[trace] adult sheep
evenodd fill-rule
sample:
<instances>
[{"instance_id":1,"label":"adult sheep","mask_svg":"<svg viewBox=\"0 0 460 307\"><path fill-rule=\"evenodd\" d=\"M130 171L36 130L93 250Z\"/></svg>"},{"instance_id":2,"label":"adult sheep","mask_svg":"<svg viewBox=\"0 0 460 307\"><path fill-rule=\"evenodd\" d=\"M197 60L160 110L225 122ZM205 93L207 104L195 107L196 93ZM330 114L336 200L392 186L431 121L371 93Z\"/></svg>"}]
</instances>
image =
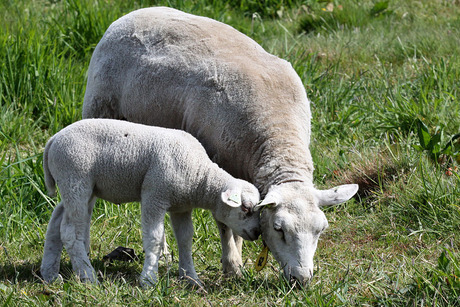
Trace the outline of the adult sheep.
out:
<instances>
[{"instance_id":1,"label":"adult sheep","mask_svg":"<svg viewBox=\"0 0 460 307\"><path fill-rule=\"evenodd\" d=\"M141 9L130 13L112 23L95 49L90 63L83 109L83 118L102 117L121 119L151 125L182 129L192 134L201 142L212 159L234 176L254 183L264 199L260 206L270 205L261 212L261 227L263 239L283 268L285 277L305 284L312 276L314 254L320 233L327 227L327 219L319 207L346 201L356 193L358 185L346 185L323 191L315 189L313 182L313 163L309 149L310 137L310 107L302 82L288 62L268 53L253 40L229 26L211 19L192 15L171 8L157 7ZM238 272L241 265L241 239L222 229L218 222L221 234L224 272Z\"/></svg>"}]
</instances>

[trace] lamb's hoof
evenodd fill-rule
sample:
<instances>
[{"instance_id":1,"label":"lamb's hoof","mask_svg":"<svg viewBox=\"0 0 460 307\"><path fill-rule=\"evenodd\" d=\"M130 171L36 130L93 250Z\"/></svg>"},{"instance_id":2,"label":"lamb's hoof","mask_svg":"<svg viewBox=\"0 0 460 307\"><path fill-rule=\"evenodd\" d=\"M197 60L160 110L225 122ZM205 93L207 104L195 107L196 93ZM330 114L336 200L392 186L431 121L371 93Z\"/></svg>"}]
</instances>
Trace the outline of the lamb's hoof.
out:
<instances>
[{"instance_id":1,"label":"lamb's hoof","mask_svg":"<svg viewBox=\"0 0 460 307\"><path fill-rule=\"evenodd\" d=\"M86 277L77 276L77 278L81 283L92 284L98 285L99 283L98 279L97 278L93 276L94 277L88 277L84 276Z\"/></svg>"},{"instance_id":2,"label":"lamb's hoof","mask_svg":"<svg viewBox=\"0 0 460 307\"><path fill-rule=\"evenodd\" d=\"M51 274L41 273L42 277L44 282L48 284L58 283L59 284L63 283L63 279L62 275L58 274Z\"/></svg>"},{"instance_id":3,"label":"lamb's hoof","mask_svg":"<svg viewBox=\"0 0 460 307\"><path fill-rule=\"evenodd\" d=\"M155 276L148 275L146 276L141 276L139 280L139 282L142 288L146 289L147 288L155 287L155 286L157 282Z\"/></svg>"},{"instance_id":4,"label":"lamb's hoof","mask_svg":"<svg viewBox=\"0 0 460 307\"><path fill-rule=\"evenodd\" d=\"M94 284L98 284L99 282L97 278L96 271L93 270L95 269L89 268L85 268L80 270L75 271L75 274L76 280L80 281L81 283Z\"/></svg>"}]
</instances>

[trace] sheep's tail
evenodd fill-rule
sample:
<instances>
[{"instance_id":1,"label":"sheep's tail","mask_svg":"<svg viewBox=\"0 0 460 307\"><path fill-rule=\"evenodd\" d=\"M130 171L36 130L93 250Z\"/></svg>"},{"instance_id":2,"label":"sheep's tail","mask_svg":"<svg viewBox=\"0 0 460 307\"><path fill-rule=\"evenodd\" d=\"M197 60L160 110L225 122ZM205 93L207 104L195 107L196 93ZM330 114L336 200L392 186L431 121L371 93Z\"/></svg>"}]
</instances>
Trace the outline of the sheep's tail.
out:
<instances>
[{"instance_id":1,"label":"sheep's tail","mask_svg":"<svg viewBox=\"0 0 460 307\"><path fill-rule=\"evenodd\" d=\"M48 195L52 197L56 196L56 183L52 175L49 170L48 163L48 152L51 146L54 139L55 138L51 138L47 143L43 154L43 167L44 173L45 185L48 191Z\"/></svg>"}]
</instances>

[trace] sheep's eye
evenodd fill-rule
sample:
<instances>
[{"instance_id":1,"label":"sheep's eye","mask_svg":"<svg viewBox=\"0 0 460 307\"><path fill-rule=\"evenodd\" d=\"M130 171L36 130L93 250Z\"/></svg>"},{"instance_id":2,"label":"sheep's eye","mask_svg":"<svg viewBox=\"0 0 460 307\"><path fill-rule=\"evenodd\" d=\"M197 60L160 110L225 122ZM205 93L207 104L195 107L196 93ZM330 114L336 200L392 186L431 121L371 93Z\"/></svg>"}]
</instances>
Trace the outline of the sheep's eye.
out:
<instances>
[{"instance_id":1,"label":"sheep's eye","mask_svg":"<svg viewBox=\"0 0 460 307\"><path fill-rule=\"evenodd\" d=\"M322 228L321 233L323 233L328 227L328 225L326 225Z\"/></svg>"},{"instance_id":2,"label":"sheep's eye","mask_svg":"<svg viewBox=\"0 0 460 307\"><path fill-rule=\"evenodd\" d=\"M328 226L324 226L323 228L316 232L318 233L315 234L319 235L324 232L327 227Z\"/></svg>"},{"instance_id":3,"label":"sheep's eye","mask_svg":"<svg viewBox=\"0 0 460 307\"><path fill-rule=\"evenodd\" d=\"M281 224L275 223L274 226L274 230L281 235L281 239L284 241L286 241L284 231L282 228Z\"/></svg>"}]
</instances>

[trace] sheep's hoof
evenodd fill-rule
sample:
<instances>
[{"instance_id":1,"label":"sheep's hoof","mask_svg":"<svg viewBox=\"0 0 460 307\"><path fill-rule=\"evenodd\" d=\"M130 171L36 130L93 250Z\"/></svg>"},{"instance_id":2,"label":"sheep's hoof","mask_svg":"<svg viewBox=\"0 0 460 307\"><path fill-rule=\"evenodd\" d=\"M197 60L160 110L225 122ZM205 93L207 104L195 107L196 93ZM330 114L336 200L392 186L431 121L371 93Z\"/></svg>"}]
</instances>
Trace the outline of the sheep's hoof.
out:
<instances>
[{"instance_id":1,"label":"sheep's hoof","mask_svg":"<svg viewBox=\"0 0 460 307\"><path fill-rule=\"evenodd\" d=\"M242 264L237 263L233 263L227 262L229 263L223 263L223 271L225 276L232 277L241 277L243 276L241 270Z\"/></svg>"}]
</instances>

